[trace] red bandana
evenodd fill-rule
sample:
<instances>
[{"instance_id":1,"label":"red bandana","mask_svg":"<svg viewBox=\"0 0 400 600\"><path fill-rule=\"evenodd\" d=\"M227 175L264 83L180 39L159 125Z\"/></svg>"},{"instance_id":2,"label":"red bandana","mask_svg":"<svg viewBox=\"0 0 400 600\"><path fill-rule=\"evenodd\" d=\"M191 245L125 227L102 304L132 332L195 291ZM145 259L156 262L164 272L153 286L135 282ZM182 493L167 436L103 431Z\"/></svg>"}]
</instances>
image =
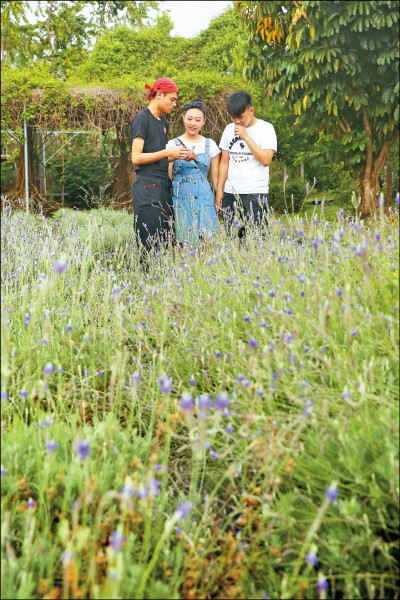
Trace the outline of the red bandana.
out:
<instances>
[{"instance_id":1,"label":"red bandana","mask_svg":"<svg viewBox=\"0 0 400 600\"><path fill-rule=\"evenodd\" d=\"M178 93L178 88L176 84L169 78L164 77L156 80L152 86L145 84L144 88L150 90L146 100L151 100L153 95L155 92L174 93Z\"/></svg>"}]
</instances>

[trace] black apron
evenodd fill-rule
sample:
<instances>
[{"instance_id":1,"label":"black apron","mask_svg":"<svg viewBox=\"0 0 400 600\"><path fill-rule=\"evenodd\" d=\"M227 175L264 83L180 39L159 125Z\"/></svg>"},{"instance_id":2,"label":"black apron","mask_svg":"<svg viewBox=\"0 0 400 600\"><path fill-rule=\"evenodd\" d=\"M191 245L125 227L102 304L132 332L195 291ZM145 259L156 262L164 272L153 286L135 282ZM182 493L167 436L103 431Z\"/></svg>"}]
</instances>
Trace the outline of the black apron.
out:
<instances>
[{"instance_id":1,"label":"black apron","mask_svg":"<svg viewBox=\"0 0 400 600\"><path fill-rule=\"evenodd\" d=\"M148 249L161 244L165 244L174 239L174 215L171 188L172 188L170 179L148 174L142 174L138 172L134 181L131 187L134 215L134 221L135 231L142 244Z\"/></svg>"}]
</instances>

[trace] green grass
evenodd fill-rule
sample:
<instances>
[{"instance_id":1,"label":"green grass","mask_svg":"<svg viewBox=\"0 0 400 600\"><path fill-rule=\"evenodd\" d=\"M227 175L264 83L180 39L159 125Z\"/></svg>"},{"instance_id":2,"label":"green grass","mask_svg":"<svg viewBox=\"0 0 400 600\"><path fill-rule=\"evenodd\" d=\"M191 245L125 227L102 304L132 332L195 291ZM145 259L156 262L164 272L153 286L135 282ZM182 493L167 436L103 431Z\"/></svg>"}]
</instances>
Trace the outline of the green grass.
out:
<instances>
[{"instance_id":1,"label":"green grass","mask_svg":"<svg viewBox=\"0 0 400 600\"><path fill-rule=\"evenodd\" d=\"M4 211L2 217L2 532L2 598L296 598L300 597L393 598L398 594L398 212L365 222L338 215L332 221L314 205L312 214L270 217L267 230L249 229L245 245L227 237L222 227L213 241L200 246L168 249L153 258L147 273L142 273L130 214L101 210L86 214L67 211L47 220ZM171 392L162 393L158 378L171 377ZM56 273L52 266L60 258L66 259L66 272ZM176 509L183 501L192 503L186 518ZM181 399L192 395L193 409L183 411ZM332 484L339 493L333 502L324 493ZM330 590L318 592L316 587L326 577ZM310 551L319 557L317 567L307 562ZM88 457L82 453L81 442L89 443Z\"/></svg>"}]
</instances>

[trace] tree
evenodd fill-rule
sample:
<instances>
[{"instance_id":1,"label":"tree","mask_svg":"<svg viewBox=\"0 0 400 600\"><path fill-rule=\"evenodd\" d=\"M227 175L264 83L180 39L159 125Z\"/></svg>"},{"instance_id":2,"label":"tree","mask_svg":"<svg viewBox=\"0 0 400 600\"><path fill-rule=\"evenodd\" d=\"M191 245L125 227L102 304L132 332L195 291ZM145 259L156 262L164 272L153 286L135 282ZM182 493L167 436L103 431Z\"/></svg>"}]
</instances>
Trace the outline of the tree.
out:
<instances>
[{"instance_id":1,"label":"tree","mask_svg":"<svg viewBox=\"0 0 400 600\"><path fill-rule=\"evenodd\" d=\"M101 0L96 1L78 0L42 0L35 4L21 0L2 0L1 7L2 34L1 41L1 58L5 63L18 67L29 67L40 61L50 66L54 74L61 79L65 79L77 66L85 61L88 55L88 51L94 43L97 35L101 36L108 26L123 23L132 29L144 27L145 21L149 21L151 10L157 15L158 1L139 2L124 0Z\"/></svg>"},{"instance_id":2,"label":"tree","mask_svg":"<svg viewBox=\"0 0 400 600\"><path fill-rule=\"evenodd\" d=\"M208 27L202 31L194 40L196 51L196 60L195 64L196 68L212 69L221 73L230 74L239 72L237 68L238 58L246 42L246 36L242 30L240 16L234 8L228 8L220 15L212 19Z\"/></svg>"},{"instance_id":3,"label":"tree","mask_svg":"<svg viewBox=\"0 0 400 600\"><path fill-rule=\"evenodd\" d=\"M248 33L248 47L242 64L244 76L250 80L261 80L268 95L286 102L300 126L305 126L310 130L321 130L340 143L341 159L352 172L360 192L361 210L365 216L374 213L379 185L379 177L388 158L390 148L398 138L399 128L399 2L386 0L365 2L352 0L346 2L305 0L277 2L269 1L236 1L234 2Z\"/></svg>"},{"instance_id":4,"label":"tree","mask_svg":"<svg viewBox=\"0 0 400 600\"><path fill-rule=\"evenodd\" d=\"M98 23L100 30L104 29L109 25L128 25L140 27L144 26L145 22L149 17L150 10L154 10L156 13L159 9L159 2L154 0L139 1L125 0L97 0L84 3L88 5L91 5L96 23Z\"/></svg>"},{"instance_id":5,"label":"tree","mask_svg":"<svg viewBox=\"0 0 400 600\"><path fill-rule=\"evenodd\" d=\"M26 18L26 12L27 2L20 0L2 0L1 5L1 61L3 62L11 63L16 54L17 49L21 41L21 32L27 21Z\"/></svg>"}]
</instances>

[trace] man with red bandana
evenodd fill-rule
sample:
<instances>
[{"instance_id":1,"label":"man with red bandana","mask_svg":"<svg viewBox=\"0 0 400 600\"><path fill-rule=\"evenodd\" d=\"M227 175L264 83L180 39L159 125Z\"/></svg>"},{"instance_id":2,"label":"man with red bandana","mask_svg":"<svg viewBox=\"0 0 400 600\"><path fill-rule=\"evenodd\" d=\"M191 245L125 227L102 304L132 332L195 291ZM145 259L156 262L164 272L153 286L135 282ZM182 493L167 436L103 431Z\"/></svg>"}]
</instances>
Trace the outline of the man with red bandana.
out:
<instances>
[{"instance_id":1,"label":"man with red bandana","mask_svg":"<svg viewBox=\"0 0 400 600\"><path fill-rule=\"evenodd\" d=\"M156 80L151 87L146 84L145 88L149 90L147 98L150 102L147 108L137 114L133 119L131 128L132 160L136 176L131 188L133 204L135 231L140 241L147 250L162 243L167 243L174 230L174 215L171 191L171 184L168 174L168 163L177 159L191 160L193 156L191 151L183 147L165 148L168 141L168 124L164 116L170 114L175 107L178 99L178 87L170 78L161 78Z\"/></svg>"}]
</instances>

